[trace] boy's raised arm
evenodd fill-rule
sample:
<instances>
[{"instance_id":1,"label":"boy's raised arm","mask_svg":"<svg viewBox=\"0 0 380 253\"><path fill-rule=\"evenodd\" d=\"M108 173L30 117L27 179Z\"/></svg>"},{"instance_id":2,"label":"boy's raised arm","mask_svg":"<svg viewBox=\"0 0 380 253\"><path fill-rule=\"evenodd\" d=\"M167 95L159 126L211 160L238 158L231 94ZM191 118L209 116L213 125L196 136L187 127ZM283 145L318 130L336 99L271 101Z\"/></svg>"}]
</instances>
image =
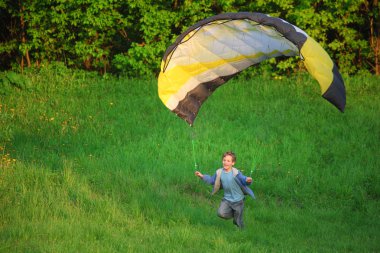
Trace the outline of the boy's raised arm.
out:
<instances>
[{"instance_id":1,"label":"boy's raised arm","mask_svg":"<svg viewBox=\"0 0 380 253\"><path fill-rule=\"evenodd\" d=\"M212 186L215 182L216 178L216 174L215 174L212 176L205 174L200 173L202 172L196 171L195 174L197 177L201 178L204 182L208 184L212 184Z\"/></svg>"},{"instance_id":2,"label":"boy's raised arm","mask_svg":"<svg viewBox=\"0 0 380 253\"><path fill-rule=\"evenodd\" d=\"M203 179L203 174L201 172L197 171L195 171L195 175L200 178Z\"/></svg>"}]
</instances>

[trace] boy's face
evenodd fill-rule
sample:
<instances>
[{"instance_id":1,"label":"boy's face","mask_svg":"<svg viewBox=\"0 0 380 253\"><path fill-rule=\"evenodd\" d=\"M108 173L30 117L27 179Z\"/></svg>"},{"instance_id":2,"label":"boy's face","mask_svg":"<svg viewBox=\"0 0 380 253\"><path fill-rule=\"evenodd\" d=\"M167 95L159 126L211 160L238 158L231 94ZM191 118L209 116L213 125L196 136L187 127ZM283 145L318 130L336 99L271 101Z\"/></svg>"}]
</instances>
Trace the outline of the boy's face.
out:
<instances>
[{"instance_id":1,"label":"boy's face","mask_svg":"<svg viewBox=\"0 0 380 253\"><path fill-rule=\"evenodd\" d=\"M235 162L233 161L233 157L229 155L226 156L222 158L224 159L222 160L224 169L228 170L232 168L233 165L234 167Z\"/></svg>"}]
</instances>

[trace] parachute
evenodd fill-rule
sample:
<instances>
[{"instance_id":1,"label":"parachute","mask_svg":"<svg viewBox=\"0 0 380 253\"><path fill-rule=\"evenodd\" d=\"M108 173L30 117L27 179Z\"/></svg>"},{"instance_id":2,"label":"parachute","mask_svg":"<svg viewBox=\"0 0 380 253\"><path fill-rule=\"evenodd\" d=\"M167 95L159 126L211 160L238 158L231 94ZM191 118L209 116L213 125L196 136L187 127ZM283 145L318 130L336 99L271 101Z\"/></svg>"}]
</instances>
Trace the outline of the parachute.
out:
<instances>
[{"instance_id":1,"label":"parachute","mask_svg":"<svg viewBox=\"0 0 380 253\"><path fill-rule=\"evenodd\" d=\"M219 87L246 68L273 57L284 56L290 57L299 55L303 61L308 71L319 83L323 97L343 112L345 107L346 99L344 82L338 69L324 49L313 39L299 28L279 18L271 17L265 14L252 12L241 12L237 13L223 13L200 21L190 27L176 39L174 43L167 48L161 63L161 71L158 78L158 95L166 107L183 119L191 126L194 121L203 102Z\"/></svg>"}]
</instances>

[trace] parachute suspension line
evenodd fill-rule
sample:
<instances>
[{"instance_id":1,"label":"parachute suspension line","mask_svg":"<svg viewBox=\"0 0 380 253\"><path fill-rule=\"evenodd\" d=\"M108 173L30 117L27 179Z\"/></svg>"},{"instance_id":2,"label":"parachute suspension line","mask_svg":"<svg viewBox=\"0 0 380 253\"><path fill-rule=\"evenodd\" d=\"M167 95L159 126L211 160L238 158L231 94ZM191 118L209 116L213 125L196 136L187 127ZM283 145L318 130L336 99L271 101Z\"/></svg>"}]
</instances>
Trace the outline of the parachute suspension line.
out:
<instances>
[{"instance_id":1,"label":"parachute suspension line","mask_svg":"<svg viewBox=\"0 0 380 253\"><path fill-rule=\"evenodd\" d=\"M252 175L255 170L257 165L256 165L254 161L252 161L251 169L250 173L250 177L252 177ZM257 157L254 158L257 159Z\"/></svg>"},{"instance_id":2,"label":"parachute suspension line","mask_svg":"<svg viewBox=\"0 0 380 253\"><path fill-rule=\"evenodd\" d=\"M256 172L260 166L261 165L259 161L263 160L262 159L262 152L259 146L255 146L257 147L254 147L255 152L254 152L252 161L251 166L250 177L252 177L252 174Z\"/></svg>"},{"instance_id":3,"label":"parachute suspension line","mask_svg":"<svg viewBox=\"0 0 380 253\"><path fill-rule=\"evenodd\" d=\"M191 133L192 149L194 163L194 167L196 171L198 168L198 166L196 156L195 140L195 134L194 129L191 125Z\"/></svg>"}]
</instances>

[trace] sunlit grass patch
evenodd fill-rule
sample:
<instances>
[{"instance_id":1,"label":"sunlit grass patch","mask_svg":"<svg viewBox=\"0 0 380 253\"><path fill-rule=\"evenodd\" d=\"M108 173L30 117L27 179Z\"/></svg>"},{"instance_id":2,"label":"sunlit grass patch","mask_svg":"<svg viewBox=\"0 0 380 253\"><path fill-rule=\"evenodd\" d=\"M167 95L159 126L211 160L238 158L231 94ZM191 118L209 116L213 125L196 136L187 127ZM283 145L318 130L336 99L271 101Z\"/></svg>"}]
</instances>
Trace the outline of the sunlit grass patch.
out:
<instances>
[{"instance_id":1,"label":"sunlit grass patch","mask_svg":"<svg viewBox=\"0 0 380 253\"><path fill-rule=\"evenodd\" d=\"M107 79L82 73L67 75L41 73L30 75L31 87L27 90L16 90L1 98L0 115L0 251L9 252L41 251L66 252L283 252L329 251L374 252L379 250L379 159L380 119L379 87L376 79L348 78L347 83L347 108L343 115L320 96L318 84L309 77L299 76L278 80L260 78L249 80L232 80L214 93L204 104L192 128L164 107L157 95L157 84L155 80L134 80L112 77ZM236 166L253 177L256 202L247 198L245 213L246 231L235 231L231 221L223 221L215 215L222 194L210 197L210 188L194 176L194 157L201 171L211 174L221 165L221 153L231 149L238 154Z\"/></svg>"}]
</instances>

